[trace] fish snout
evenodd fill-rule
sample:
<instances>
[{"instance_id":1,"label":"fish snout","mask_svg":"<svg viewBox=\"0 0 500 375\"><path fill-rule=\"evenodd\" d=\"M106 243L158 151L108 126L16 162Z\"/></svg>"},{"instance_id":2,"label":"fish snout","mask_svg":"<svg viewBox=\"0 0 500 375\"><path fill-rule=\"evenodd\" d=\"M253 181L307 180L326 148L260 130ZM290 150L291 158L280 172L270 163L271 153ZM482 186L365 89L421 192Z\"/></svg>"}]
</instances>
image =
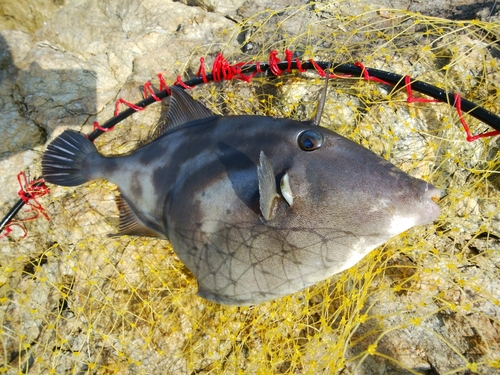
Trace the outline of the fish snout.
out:
<instances>
[{"instance_id":1,"label":"fish snout","mask_svg":"<svg viewBox=\"0 0 500 375\"><path fill-rule=\"evenodd\" d=\"M437 188L430 184L427 184L426 186L425 195L428 199L432 200L434 203L438 203L442 195L442 190Z\"/></svg>"},{"instance_id":2,"label":"fish snout","mask_svg":"<svg viewBox=\"0 0 500 375\"><path fill-rule=\"evenodd\" d=\"M423 211L420 216L420 221L417 225L424 225L430 223L434 221L439 217L440 213L440 208L437 203L438 203L442 195L442 192L443 191L428 183L426 183L424 188Z\"/></svg>"}]
</instances>

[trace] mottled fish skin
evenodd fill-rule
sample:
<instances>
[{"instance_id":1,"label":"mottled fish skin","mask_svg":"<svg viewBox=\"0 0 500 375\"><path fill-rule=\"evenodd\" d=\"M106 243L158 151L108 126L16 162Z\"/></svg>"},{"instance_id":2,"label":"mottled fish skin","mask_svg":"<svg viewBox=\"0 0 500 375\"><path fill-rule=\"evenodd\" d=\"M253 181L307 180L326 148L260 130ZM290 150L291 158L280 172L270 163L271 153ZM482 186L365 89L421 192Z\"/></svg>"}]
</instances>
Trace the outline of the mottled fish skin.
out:
<instances>
[{"instance_id":1,"label":"mottled fish skin","mask_svg":"<svg viewBox=\"0 0 500 375\"><path fill-rule=\"evenodd\" d=\"M218 303L236 305L254 304L291 294L352 266L375 248L394 236L413 226L426 224L438 218L439 208L432 200L440 195L440 191L426 182L412 177L363 147L327 129L316 126L312 123L261 116L209 116L170 129L157 139L127 156L106 158L89 151L82 167L86 179L104 178L118 185L124 199L143 224L160 237L168 238L180 259L198 279L199 296ZM268 216L261 213L258 169L262 162L262 153L273 168L278 198ZM308 152L299 147L300 135L305 131L321 133L322 146ZM55 148L50 147L41 165L45 165L44 177L50 182L55 163L51 157ZM280 192L280 184L285 173L285 180L289 201L285 200Z\"/></svg>"}]
</instances>

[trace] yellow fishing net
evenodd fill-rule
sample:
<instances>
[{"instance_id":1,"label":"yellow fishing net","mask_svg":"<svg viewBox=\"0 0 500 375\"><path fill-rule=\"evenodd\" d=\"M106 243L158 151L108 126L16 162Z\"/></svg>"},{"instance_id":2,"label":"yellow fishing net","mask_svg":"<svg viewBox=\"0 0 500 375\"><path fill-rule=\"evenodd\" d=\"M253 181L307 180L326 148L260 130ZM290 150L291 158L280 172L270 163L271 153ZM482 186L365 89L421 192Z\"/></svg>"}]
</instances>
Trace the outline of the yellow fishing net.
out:
<instances>
[{"instance_id":1,"label":"yellow fishing net","mask_svg":"<svg viewBox=\"0 0 500 375\"><path fill-rule=\"evenodd\" d=\"M374 151L417 178L425 179L446 192L439 204L443 213L435 223L407 231L376 250L351 269L291 296L251 307L220 306L196 297L196 280L176 257L168 242L140 237L108 237L116 228L115 186L100 180L74 188L51 187L51 195L41 199L51 218L27 223L28 237L21 241L11 236L2 240L16 255L4 258L0 275L0 374L61 374L65 373L126 374L336 374L463 374L467 373L496 374L500 371L500 145L494 136L467 143L456 109L446 103L407 103L408 92L374 82L346 77L331 80L322 124ZM268 61L270 51L290 49L302 60L314 59L347 63L362 62L365 66L409 76L455 93L497 114L500 106L499 24L494 22L444 20L398 10L385 10L350 2L327 1L283 9L262 11L226 30L213 44L191 51L191 58L177 63L168 79L182 73L186 79L197 72L199 57L204 56L208 66L219 51L232 63L240 61ZM323 83L315 72L256 77L249 83L238 81L207 84L191 93L215 112L226 114L261 114L305 120L312 117ZM103 154L123 154L146 141L161 117L162 104L154 104L96 140L97 147ZM492 129L465 114L474 135ZM120 95L130 101L140 100L134 90L138 83L130 83ZM242 50L232 47L236 39Z\"/></svg>"}]
</instances>

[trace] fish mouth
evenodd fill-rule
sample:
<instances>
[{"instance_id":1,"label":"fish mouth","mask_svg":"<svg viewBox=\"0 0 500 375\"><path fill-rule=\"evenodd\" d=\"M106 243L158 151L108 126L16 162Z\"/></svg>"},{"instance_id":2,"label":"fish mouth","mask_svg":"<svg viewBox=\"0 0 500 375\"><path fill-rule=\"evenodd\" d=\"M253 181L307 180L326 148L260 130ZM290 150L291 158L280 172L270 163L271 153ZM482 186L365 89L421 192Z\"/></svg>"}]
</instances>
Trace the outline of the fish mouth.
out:
<instances>
[{"instance_id":1,"label":"fish mouth","mask_svg":"<svg viewBox=\"0 0 500 375\"><path fill-rule=\"evenodd\" d=\"M439 217L440 213L440 207L436 204L439 202L442 195L442 190L437 188L430 184L427 184L425 191L425 213L422 218L423 223L421 224L426 224L435 221Z\"/></svg>"},{"instance_id":2,"label":"fish mouth","mask_svg":"<svg viewBox=\"0 0 500 375\"><path fill-rule=\"evenodd\" d=\"M425 196L432 201L437 204L439 202L442 195L442 190L435 187L431 185L429 185L426 187Z\"/></svg>"}]
</instances>

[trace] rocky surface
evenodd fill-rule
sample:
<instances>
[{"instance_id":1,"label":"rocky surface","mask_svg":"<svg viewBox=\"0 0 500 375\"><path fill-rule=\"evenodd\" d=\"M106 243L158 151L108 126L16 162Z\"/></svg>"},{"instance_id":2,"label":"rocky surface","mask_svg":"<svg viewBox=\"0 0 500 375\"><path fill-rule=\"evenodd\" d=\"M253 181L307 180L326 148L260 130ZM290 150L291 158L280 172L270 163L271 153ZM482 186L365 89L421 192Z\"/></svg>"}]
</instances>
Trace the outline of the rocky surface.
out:
<instances>
[{"instance_id":1,"label":"rocky surface","mask_svg":"<svg viewBox=\"0 0 500 375\"><path fill-rule=\"evenodd\" d=\"M26 222L27 239L19 227L0 241L0 294L1 348L7 361L0 365L1 373L212 373L328 373L330 368L344 374L472 373L495 374L500 369L499 244L500 213L498 188L487 184L478 171L500 169L493 143L463 143L462 132L434 133L445 124L454 124L447 109L387 105L387 87L372 89L349 82L330 92L326 122L420 178L434 178L449 194L443 202L443 219L435 225L394 240L353 269L311 289L280 301L249 308L232 308L213 305L195 297L196 283L165 242L140 238L107 238L116 224L115 187L101 181L70 189L55 187L43 203L52 218ZM0 6L0 171L0 212L6 212L18 199L17 173L28 168L33 176L40 172L39 161L46 144L67 127L89 133L95 120L101 123L112 117L117 97L133 102L141 100L140 86L162 72L169 83L196 74L200 55L210 60L221 50L229 58L268 57L260 49L300 47L299 38L307 39L319 55L347 59L374 57L370 66L424 76L436 83L443 79L434 61L451 64L450 76L460 78L461 89L498 112L498 97L493 95L500 85L493 43L483 31L473 31L453 44L443 37L435 45L441 56L418 55L404 45L417 31L416 25L398 24L388 7L459 20L474 18L496 22L498 11L471 1L420 2L408 1L380 1L378 13L369 1L319 2L308 7L305 1L184 0L177 2L157 0L116 2L105 0L17 1L3 0ZM315 105L320 82L284 79L277 84L265 77L253 87L243 83L208 85L195 93L218 111L226 113L258 112L307 118ZM125 154L146 140L162 112L159 104L127 120L95 142L104 154ZM396 41L387 54L376 54L377 39L364 43L363 29L369 21ZM335 44L360 47L341 51L313 29L335 32ZM435 144L441 136L449 140L447 153ZM262 93L276 95L274 99L263 99ZM358 122L356 130L348 130L351 123ZM21 212L19 217L30 217L33 213ZM395 103L405 102L396 94Z\"/></svg>"}]
</instances>

